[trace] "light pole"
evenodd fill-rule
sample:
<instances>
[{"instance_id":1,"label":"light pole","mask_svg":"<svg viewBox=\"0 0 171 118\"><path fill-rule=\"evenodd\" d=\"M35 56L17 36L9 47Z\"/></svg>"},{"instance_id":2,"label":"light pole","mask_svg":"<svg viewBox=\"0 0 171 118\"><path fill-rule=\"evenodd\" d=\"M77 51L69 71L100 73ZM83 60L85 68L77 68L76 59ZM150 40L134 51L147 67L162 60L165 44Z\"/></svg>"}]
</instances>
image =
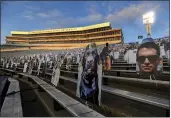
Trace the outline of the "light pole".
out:
<instances>
[{"instance_id":1,"label":"light pole","mask_svg":"<svg viewBox=\"0 0 171 118\"><path fill-rule=\"evenodd\" d=\"M154 22L154 12L150 12L148 13L143 15L143 24L145 24L147 32L147 37L150 38L151 36L151 26Z\"/></svg>"}]
</instances>

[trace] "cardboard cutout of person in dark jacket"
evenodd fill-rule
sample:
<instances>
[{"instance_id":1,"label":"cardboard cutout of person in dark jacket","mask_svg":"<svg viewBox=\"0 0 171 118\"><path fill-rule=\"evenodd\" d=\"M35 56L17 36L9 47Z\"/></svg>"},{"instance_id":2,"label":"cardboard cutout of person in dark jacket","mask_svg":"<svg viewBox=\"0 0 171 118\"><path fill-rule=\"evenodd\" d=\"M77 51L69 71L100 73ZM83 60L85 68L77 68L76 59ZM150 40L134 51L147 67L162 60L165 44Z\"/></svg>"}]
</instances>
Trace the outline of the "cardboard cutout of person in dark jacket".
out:
<instances>
[{"instance_id":1,"label":"cardboard cutout of person in dark jacket","mask_svg":"<svg viewBox=\"0 0 171 118\"><path fill-rule=\"evenodd\" d=\"M110 52L111 52L109 48L109 44L107 42L106 45L103 49L100 55L100 56L102 60L103 68L103 74L106 73L104 74L108 74L109 70L110 72L111 67L111 63ZM108 78L103 78L103 85L107 85L108 83Z\"/></svg>"}]
</instances>

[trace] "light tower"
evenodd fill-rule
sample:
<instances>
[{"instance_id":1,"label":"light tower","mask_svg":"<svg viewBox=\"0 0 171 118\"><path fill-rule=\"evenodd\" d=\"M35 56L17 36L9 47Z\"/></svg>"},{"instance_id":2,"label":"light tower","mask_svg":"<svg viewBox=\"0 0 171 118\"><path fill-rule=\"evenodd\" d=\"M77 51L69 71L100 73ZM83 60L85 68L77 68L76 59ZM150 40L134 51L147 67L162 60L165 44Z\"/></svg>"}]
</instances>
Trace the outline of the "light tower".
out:
<instances>
[{"instance_id":1,"label":"light tower","mask_svg":"<svg viewBox=\"0 0 171 118\"><path fill-rule=\"evenodd\" d=\"M143 24L147 25L146 26L147 33L147 37L150 38L151 36L151 26L154 22L154 12L149 12L143 15Z\"/></svg>"}]
</instances>

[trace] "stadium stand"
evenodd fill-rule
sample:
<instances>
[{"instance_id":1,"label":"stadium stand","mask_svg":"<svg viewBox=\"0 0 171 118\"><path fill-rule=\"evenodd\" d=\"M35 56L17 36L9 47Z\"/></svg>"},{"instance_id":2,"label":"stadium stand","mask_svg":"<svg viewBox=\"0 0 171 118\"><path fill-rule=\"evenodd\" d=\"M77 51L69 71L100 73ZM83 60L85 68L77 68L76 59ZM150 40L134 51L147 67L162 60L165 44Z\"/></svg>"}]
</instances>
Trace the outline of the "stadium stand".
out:
<instances>
[{"instance_id":1,"label":"stadium stand","mask_svg":"<svg viewBox=\"0 0 171 118\"><path fill-rule=\"evenodd\" d=\"M164 52L165 53L161 53L163 59L163 70L162 74L156 77L156 80L150 80L148 76L141 76L137 75L136 70L136 65L135 58L132 62L128 61L131 57L128 53L129 51L137 49L137 47L140 45L136 43L126 44L120 44L110 45L111 52L110 55L112 60L112 64L111 69L109 72L103 74L103 79L108 77L108 85L102 85L102 92L108 95L114 96L118 96L127 100L133 101L137 103L134 104L141 104L143 108L139 108L140 106L135 107L141 109L135 113L134 110L130 111L126 108L119 109L122 110L126 109L130 112L131 116L167 116L170 109L169 103L170 93L169 95L170 83L170 61L169 63L170 58L165 52L170 51L170 48L165 45L169 42L169 37L163 37L165 38L155 39L156 44L160 47L164 46ZM67 82L74 83L74 87L77 83L78 69L78 63L82 60L83 56L84 49L81 48L79 49L63 50L42 52L36 51L38 52L30 52L30 54L25 54L24 52L16 54L17 53L8 53L11 54L6 56L2 54L1 61L1 69L13 73L17 73L21 76L26 76L33 79L32 80L36 83L52 97L59 102L63 101L65 99L59 98L54 94L61 94L61 96L65 96L67 100L61 103L60 104L64 107L71 113L75 116L85 116L87 115L79 115L85 113L77 113L74 108L67 106L71 104L78 103L80 107L84 107L83 103L79 103L70 97L53 87L49 85L54 71L55 66L58 62L62 60L63 62L60 67L60 84L69 89L71 85L67 84ZM112 105L106 101L103 103L110 108L114 108L118 105ZM103 46L98 46L98 51L99 55L102 50ZM72 103L66 101L71 98ZM102 99L106 99L103 95L102 93ZM73 92L76 89L71 87ZM161 52L163 51L163 48L161 48ZM154 108L156 110L149 110ZM128 54L130 56L124 56ZM94 114L99 114L95 112ZM86 111L89 112L89 110Z\"/></svg>"}]
</instances>

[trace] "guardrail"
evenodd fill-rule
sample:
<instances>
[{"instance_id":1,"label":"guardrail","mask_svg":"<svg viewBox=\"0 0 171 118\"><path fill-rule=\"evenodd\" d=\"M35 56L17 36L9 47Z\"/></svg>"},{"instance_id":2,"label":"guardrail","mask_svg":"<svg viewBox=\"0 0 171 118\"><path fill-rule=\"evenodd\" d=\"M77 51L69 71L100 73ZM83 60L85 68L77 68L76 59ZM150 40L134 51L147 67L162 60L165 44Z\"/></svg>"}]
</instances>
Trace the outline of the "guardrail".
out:
<instances>
[{"instance_id":1,"label":"guardrail","mask_svg":"<svg viewBox=\"0 0 171 118\"><path fill-rule=\"evenodd\" d=\"M170 104L169 100L160 98L158 98L151 96L141 94L137 93L124 90L113 88L105 86L102 86L102 91L107 92L111 94L113 94L123 97L133 100L144 103L148 103L147 104L163 108L168 109L170 109L169 102ZM60 78L74 83L77 83L77 80L74 80L74 79L62 76L60 76Z\"/></svg>"},{"instance_id":2,"label":"guardrail","mask_svg":"<svg viewBox=\"0 0 171 118\"><path fill-rule=\"evenodd\" d=\"M151 84L156 84L161 85L170 86L170 82L168 81L154 80L142 79L134 78L122 77L114 76L102 75L102 77L106 77L107 78L121 80L125 80L133 82L139 82ZM69 73L78 74L78 72L68 71L60 70L61 72L65 72ZM52 75L51 73L47 73L45 74Z\"/></svg>"},{"instance_id":3,"label":"guardrail","mask_svg":"<svg viewBox=\"0 0 171 118\"><path fill-rule=\"evenodd\" d=\"M132 73L136 73L136 70L120 70L112 69L108 72L119 72ZM169 75L170 75L170 72L168 71L163 71L162 74ZM78 70L78 68L71 68L74 70ZM62 65L61 69L65 69L64 65L63 67Z\"/></svg>"}]
</instances>

